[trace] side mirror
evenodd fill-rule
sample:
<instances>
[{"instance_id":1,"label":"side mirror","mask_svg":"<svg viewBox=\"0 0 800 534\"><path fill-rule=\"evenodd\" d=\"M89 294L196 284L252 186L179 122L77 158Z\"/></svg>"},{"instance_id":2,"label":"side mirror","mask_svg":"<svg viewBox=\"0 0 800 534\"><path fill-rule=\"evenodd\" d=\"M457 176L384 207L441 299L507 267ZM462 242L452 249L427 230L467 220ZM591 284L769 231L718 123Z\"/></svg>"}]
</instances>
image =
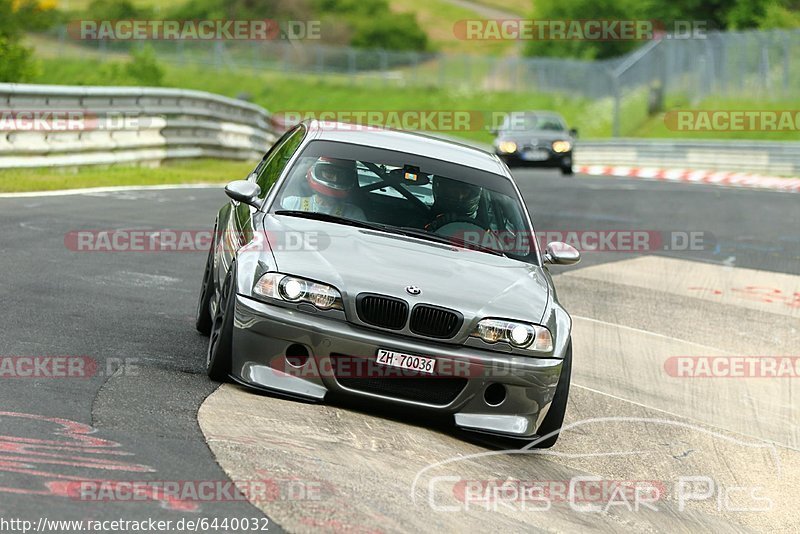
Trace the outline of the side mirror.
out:
<instances>
[{"instance_id":1,"label":"side mirror","mask_svg":"<svg viewBox=\"0 0 800 534\"><path fill-rule=\"evenodd\" d=\"M578 263L581 257L579 251L567 243L557 242L552 242L547 245L544 257L545 263L564 265L572 265Z\"/></svg>"},{"instance_id":2,"label":"side mirror","mask_svg":"<svg viewBox=\"0 0 800 534\"><path fill-rule=\"evenodd\" d=\"M491 128L489 131L490 134L494 136L497 136L499 132L498 129L494 128Z\"/></svg>"},{"instance_id":3,"label":"side mirror","mask_svg":"<svg viewBox=\"0 0 800 534\"><path fill-rule=\"evenodd\" d=\"M578 137L578 130L575 128L571 128L569 131L570 135L573 137Z\"/></svg>"},{"instance_id":4,"label":"side mirror","mask_svg":"<svg viewBox=\"0 0 800 534\"><path fill-rule=\"evenodd\" d=\"M260 204L257 197L260 195L261 191L260 187L256 183L245 180L236 180L226 185L225 190L226 195L235 201L249 205L258 208Z\"/></svg>"}]
</instances>

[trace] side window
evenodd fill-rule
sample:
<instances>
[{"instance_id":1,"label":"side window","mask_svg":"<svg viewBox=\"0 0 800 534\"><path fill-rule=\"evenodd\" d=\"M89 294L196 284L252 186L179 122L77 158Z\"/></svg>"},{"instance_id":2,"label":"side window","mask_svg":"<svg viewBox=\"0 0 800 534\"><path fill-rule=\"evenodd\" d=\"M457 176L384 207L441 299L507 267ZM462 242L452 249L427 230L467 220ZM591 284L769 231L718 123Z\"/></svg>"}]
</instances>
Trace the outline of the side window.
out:
<instances>
[{"instance_id":1,"label":"side window","mask_svg":"<svg viewBox=\"0 0 800 534\"><path fill-rule=\"evenodd\" d=\"M261 189L260 199L264 199L273 185L277 180L284 168L301 143L305 133L305 128L301 126L290 132L283 139L279 140L275 147L259 165L254 172L256 176L255 180Z\"/></svg>"}]
</instances>

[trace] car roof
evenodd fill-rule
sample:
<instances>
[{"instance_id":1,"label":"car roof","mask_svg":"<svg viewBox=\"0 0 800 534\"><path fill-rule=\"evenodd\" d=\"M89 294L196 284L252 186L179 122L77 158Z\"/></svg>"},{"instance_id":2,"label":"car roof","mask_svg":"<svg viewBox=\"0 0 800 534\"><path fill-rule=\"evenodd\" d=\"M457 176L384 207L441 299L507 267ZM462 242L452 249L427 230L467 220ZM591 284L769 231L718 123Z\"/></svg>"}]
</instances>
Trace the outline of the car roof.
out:
<instances>
[{"instance_id":1,"label":"car roof","mask_svg":"<svg viewBox=\"0 0 800 534\"><path fill-rule=\"evenodd\" d=\"M378 148L410 153L467 166L500 175L509 178L504 167L495 155L472 146L424 134L379 127L356 125L338 122L324 122L312 120L304 123L308 130L310 139L344 142Z\"/></svg>"}]
</instances>

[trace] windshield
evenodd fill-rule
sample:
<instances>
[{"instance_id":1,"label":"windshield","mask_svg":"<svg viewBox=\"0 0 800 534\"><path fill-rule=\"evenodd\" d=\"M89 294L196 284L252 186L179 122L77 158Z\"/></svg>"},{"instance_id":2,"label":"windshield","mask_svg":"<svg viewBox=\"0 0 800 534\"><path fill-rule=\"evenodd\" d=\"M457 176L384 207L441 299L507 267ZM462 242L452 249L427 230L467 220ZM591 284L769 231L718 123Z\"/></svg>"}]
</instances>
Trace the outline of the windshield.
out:
<instances>
[{"instance_id":1,"label":"windshield","mask_svg":"<svg viewBox=\"0 0 800 534\"><path fill-rule=\"evenodd\" d=\"M339 142L313 141L302 152L290 170L270 210L280 216L316 214L328 222L361 221L390 232L394 231L418 238L444 242L489 253L498 253L524 261L537 263L535 247L524 208L510 180L502 176L472 168L411 154Z\"/></svg>"},{"instance_id":2,"label":"windshield","mask_svg":"<svg viewBox=\"0 0 800 534\"><path fill-rule=\"evenodd\" d=\"M558 116L532 113L512 113L506 116L502 130L519 130L523 131L536 130L563 131L566 130L566 125L562 119Z\"/></svg>"}]
</instances>

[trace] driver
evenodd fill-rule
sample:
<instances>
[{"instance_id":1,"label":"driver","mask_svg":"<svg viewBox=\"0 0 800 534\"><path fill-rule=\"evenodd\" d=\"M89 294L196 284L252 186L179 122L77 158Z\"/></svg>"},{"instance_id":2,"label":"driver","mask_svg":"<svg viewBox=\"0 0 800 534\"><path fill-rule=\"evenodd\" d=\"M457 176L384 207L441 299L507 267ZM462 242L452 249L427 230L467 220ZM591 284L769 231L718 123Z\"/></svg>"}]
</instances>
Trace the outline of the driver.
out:
<instances>
[{"instance_id":1,"label":"driver","mask_svg":"<svg viewBox=\"0 0 800 534\"><path fill-rule=\"evenodd\" d=\"M350 219L367 220L363 210L350 202L351 195L358 185L358 181L355 161L322 156L310 166L306 174L307 181L312 191L312 195L307 197L291 196L284 198L281 204L284 209L322 213Z\"/></svg>"},{"instance_id":2,"label":"driver","mask_svg":"<svg viewBox=\"0 0 800 534\"><path fill-rule=\"evenodd\" d=\"M476 220L482 191L481 187L441 176L432 176L432 190L434 201L432 207L433 219L426 228L438 228L450 222Z\"/></svg>"}]
</instances>

